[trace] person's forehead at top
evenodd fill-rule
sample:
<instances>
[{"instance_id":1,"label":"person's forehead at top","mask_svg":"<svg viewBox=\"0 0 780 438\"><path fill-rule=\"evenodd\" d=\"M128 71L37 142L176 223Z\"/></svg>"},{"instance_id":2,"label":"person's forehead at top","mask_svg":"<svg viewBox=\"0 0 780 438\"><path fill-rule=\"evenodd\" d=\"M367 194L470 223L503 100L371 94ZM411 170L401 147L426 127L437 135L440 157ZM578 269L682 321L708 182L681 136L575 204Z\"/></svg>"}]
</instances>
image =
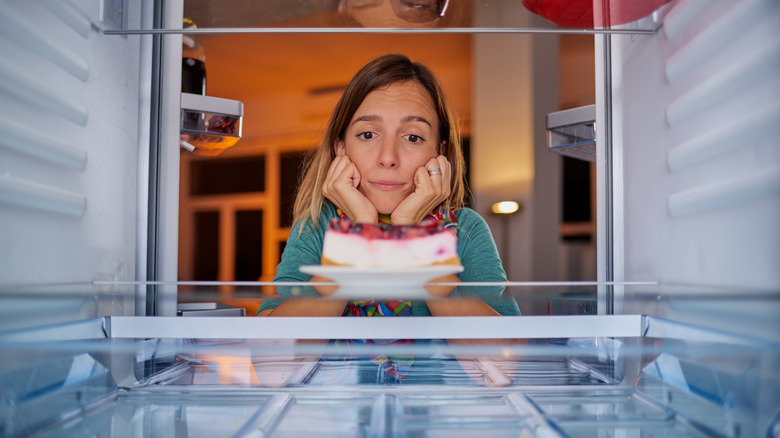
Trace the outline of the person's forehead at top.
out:
<instances>
[{"instance_id":1,"label":"person's forehead at top","mask_svg":"<svg viewBox=\"0 0 780 438\"><path fill-rule=\"evenodd\" d=\"M368 93L364 98L353 115L350 125L363 121L374 122L380 122L385 121L382 115L372 113L377 111L386 112L398 108L402 115L399 121L403 123L422 122L432 126L436 119L436 108L433 99L426 88L417 81L400 81L380 87ZM415 111L408 108L408 101L417 101L412 104L422 104L425 110L432 113L434 120L429 120L430 116L423 114L403 114L404 110ZM371 106L375 101L383 99L390 100L389 105L383 105L377 108Z\"/></svg>"}]
</instances>

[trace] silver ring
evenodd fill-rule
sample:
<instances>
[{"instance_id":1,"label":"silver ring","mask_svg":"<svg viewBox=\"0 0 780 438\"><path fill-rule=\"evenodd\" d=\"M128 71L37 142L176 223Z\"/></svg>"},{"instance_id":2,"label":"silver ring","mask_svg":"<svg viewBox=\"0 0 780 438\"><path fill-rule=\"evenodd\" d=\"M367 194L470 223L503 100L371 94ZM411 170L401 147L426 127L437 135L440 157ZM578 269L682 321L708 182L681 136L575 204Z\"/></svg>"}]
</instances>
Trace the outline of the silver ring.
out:
<instances>
[{"instance_id":1,"label":"silver ring","mask_svg":"<svg viewBox=\"0 0 780 438\"><path fill-rule=\"evenodd\" d=\"M442 174L442 170L439 168L435 168L428 170L429 175Z\"/></svg>"}]
</instances>

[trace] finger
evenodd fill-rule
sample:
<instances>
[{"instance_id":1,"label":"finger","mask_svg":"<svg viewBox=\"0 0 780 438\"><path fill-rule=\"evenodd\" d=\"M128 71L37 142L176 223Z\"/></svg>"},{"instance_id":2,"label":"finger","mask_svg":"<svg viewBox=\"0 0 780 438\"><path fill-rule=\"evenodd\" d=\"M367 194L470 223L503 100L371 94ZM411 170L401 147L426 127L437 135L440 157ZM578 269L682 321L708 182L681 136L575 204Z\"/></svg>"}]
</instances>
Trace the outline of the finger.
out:
<instances>
[{"instance_id":1,"label":"finger","mask_svg":"<svg viewBox=\"0 0 780 438\"><path fill-rule=\"evenodd\" d=\"M450 174L446 158L440 154L439 156L430 160L426 165L429 174L434 186L439 202L448 196Z\"/></svg>"},{"instance_id":2,"label":"finger","mask_svg":"<svg viewBox=\"0 0 780 438\"><path fill-rule=\"evenodd\" d=\"M350 174L351 181L354 188L357 188L359 185L361 180L361 176L358 170L356 165L354 163L350 163L350 164L347 168Z\"/></svg>"},{"instance_id":3,"label":"finger","mask_svg":"<svg viewBox=\"0 0 780 438\"><path fill-rule=\"evenodd\" d=\"M331 180L331 179L335 173L336 175L336 170L339 166L339 165L343 160L341 156L337 156L331 163L329 166L326 176L326 181Z\"/></svg>"},{"instance_id":4,"label":"finger","mask_svg":"<svg viewBox=\"0 0 780 438\"><path fill-rule=\"evenodd\" d=\"M435 167L441 169L441 178L433 181L437 182L437 187L440 191L443 197L442 200L449 196L450 191L451 171L451 167L445 156L439 155L435 160Z\"/></svg>"},{"instance_id":5,"label":"finger","mask_svg":"<svg viewBox=\"0 0 780 438\"><path fill-rule=\"evenodd\" d=\"M344 184L345 181L349 181L343 174L350 164L348 158L345 156L341 156L336 158L329 168L328 173L322 187L323 194L330 199L335 202L337 201L337 194L340 190L340 186Z\"/></svg>"},{"instance_id":6,"label":"finger","mask_svg":"<svg viewBox=\"0 0 780 438\"><path fill-rule=\"evenodd\" d=\"M332 193L333 189L335 168L337 163L333 162L328 169L328 171L322 186L322 191L324 195L328 196Z\"/></svg>"},{"instance_id":7,"label":"finger","mask_svg":"<svg viewBox=\"0 0 780 438\"><path fill-rule=\"evenodd\" d=\"M441 155L439 155L436 159L439 167L442 169L444 175L446 176L446 175L451 173L451 165L445 156Z\"/></svg>"},{"instance_id":8,"label":"finger","mask_svg":"<svg viewBox=\"0 0 780 438\"><path fill-rule=\"evenodd\" d=\"M351 178L351 173L348 177L344 173L354 165L351 161L347 155L343 155L335 158L330 170L329 171L329 176L328 177L331 182L335 182L342 181L347 177Z\"/></svg>"},{"instance_id":9,"label":"finger","mask_svg":"<svg viewBox=\"0 0 780 438\"><path fill-rule=\"evenodd\" d=\"M441 155L437 159L442 169L443 174L442 183L442 191L445 196L445 200L450 195L451 191L452 171L452 167L450 163L445 156Z\"/></svg>"},{"instance_id":10,"label":"finger","mask_svg":"<svg viewBox=\"0 0 780 438\"><path fill-rule=\"evenodd\" d=\"M355 164L350 161L346 156L342 157L339 157L339 163L333 167L333 175L326 180L326 184L329 190L329 193L335 196L338 193L343 193L346 187L350 187L350 189L356 189L361 180L360 174Z\"/></svg>"},{"instance_id":11,"label":"finger","mask_svg":"<svg viewBox=\"0 0 780 438\"><path fill-rule=\"evenodd\" d=\"M444 156L441 155L436 158L436 166L442 169L442 174L446 177L451 171L451 167L448 161Z\"/></svg>"},{"instance_id":12,"label":"finger","mask_svg":"<svg viewBox=\"0 0 780 438\"><path fill-rule=\"evenodd\" d=\"M443 175L443 170L441 166L436 158L433 158L427 162L425 167L428 174L428 179L431 180L436 192L440 192L441 191Z\"/></svg>"},{"instance_id":13,"label":"finger","mask_svg":"<svg viewBox=\"0 0 780 438\"><path fill-rule=\"evenodd\" d=\"M337 165L344 159L341 157L345 157L345 147L343 142L337 142L334 146L334 151L336 156L331 163L328 169L326 176L326 180L330 179L336 171Z\"/></svg>"},{"instance_id":14,"label":"finger","mask_svg":"<svg viewBox=\"0 0 780 438\"><path fill-rule=\"evenodd\" d=\"M437 185L433 177L438 175L430 175L428 169L420 169L418 177L421 181L416 192L421 195L421 200L424 204L420 206L424 211L425 214L429 213L435 202L438 195Z\"/></svg>"},{"instance_id":15,"label":"finger","mask_svg":"<svg viewBox=\"0 0 780 438\"><path fill-rule=\"evenodd\" d=\"M441 170L440 164L437 158L435 157L430 159L429 160L425 165L425 168L429 173L435 169L437 169L437 168Z\"/></svg>"},{"instance_id":16,"label":"finger","mask_svg":"<svg viewBox=\"0 0 780 438\"><path fill-rule=\"evenodd\" d=\"M419 167L415 172L415 183L416 187L421 189L426 192L431 190L433 187L433 182L430 174L429 173L430 171L425 167Z\"/></svg>"}]
</instances>

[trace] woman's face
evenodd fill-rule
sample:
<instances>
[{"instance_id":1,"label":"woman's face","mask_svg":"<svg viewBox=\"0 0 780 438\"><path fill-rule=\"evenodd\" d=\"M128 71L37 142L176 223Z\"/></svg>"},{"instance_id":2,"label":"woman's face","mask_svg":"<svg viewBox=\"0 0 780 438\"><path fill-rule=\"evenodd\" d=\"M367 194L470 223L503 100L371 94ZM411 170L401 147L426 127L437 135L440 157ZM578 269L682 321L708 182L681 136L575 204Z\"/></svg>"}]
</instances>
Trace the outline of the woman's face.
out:
<instances>
[{"instance_id":1,"label":"woman's face","mask_svg":"<svg viewBox=\"0 0 780 438\"><path fill-rule=\"evenodd\" d=\"M410 194L415 190L414 172L439 154L438 119L432 99L423 86L413 81L395 83L368 94L353 116L346 130L344 141L337 144L337 152L341 147L356 166L361 176L358 190L371 201L380 214L389 214Z\"/></svg>"}]
</instances>

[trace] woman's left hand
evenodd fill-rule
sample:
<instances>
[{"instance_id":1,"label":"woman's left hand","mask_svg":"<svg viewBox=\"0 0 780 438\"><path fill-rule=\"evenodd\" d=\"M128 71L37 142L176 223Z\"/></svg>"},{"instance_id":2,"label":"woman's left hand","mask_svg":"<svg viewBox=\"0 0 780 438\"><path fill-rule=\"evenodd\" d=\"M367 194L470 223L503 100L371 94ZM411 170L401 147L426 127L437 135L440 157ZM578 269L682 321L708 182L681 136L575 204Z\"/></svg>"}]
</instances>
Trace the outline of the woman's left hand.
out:
<instances>
[{"instance_id":1,"label":"woman's left hand","mask_svg":"<svg viewBox=\"0 0 780 438\"><path fill-rule=\"evenodd\" d=\"M445 156L441 155L431 159L422 167L418 168L415 174L415 190L405 199L401 202L391 214L391 223L400 225L415 224L419 222L437 206L447 199L451 193L451 166Z\"/></svg>"}]
</instances>

